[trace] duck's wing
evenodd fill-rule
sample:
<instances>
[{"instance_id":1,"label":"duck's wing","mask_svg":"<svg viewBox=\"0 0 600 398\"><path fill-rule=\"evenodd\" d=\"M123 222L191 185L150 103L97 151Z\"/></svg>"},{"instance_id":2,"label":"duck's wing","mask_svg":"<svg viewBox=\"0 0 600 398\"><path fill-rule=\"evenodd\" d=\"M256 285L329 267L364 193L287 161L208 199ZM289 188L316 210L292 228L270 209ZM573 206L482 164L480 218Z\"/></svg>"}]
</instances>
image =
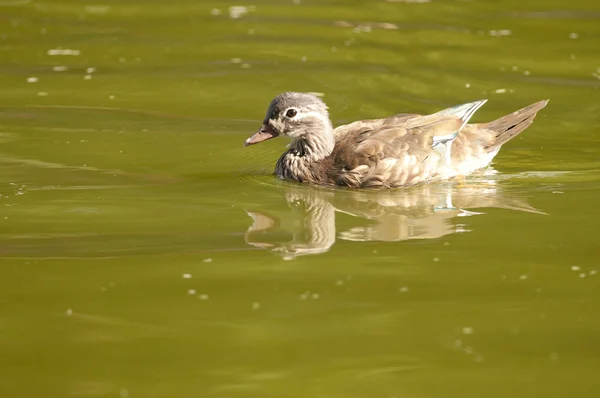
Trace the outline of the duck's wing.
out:
<instances>
[{"instance_id":1,"label":"duck's wing","mask_svg":"<svg viewBox=\"0 0 600 398\"><path fill-rule=\"evenodd\" d=\"M367 131L376 131L386 127L395 126L400 125L410 119L422 116L417 114L398 114L393 116L385 118L356 121L346 125L341 125L334 129L334 136L336 141L342 139L348 135L354 134Z\"/></svg>"},{"instance_id":2,"label":"duck's wing","mask_svg":"<svg viewBox=\"0 0 600 398\"><path fill-rule=\"evenodd\" d=\"M376 186L391 187L413 184L427 179L433 176L440 164L449 164L451 144L476 110L484 104L485 100L457 106L427 116L403 114L383 119L356 122L336 129L336 147L332 156L334 166L331 172L337 175L331 177L339 184L360 187Z\"/></svg>"}]
</instances>

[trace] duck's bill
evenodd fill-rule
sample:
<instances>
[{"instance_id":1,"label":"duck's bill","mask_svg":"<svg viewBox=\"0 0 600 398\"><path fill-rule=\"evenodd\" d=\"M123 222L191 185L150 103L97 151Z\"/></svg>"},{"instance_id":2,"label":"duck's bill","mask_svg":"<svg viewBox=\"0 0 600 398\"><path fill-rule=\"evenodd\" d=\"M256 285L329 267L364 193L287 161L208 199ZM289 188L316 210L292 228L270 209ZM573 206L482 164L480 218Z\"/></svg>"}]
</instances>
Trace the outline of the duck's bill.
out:
<instances>
[{"instance_id":1,"label":"duck's bill","mask_svg":"<svg viewBox=\"0 0 600 398\"><path fill-rule=\"evenodd\" d=\"M263 124L259 131L258 131L253 135L246 140L244 144L245 147L251 145L259 143L276 137L277 135L269 125Z\"/></svg>"}]
</instances>

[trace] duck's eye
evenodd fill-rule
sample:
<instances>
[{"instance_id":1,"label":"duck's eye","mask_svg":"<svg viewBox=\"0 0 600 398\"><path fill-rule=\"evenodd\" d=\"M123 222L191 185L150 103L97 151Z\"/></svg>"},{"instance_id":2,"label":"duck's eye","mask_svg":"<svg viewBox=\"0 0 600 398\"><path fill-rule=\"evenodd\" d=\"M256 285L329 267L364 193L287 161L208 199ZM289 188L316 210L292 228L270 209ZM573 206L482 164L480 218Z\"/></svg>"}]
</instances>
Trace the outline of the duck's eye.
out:
<instances>
[{"instance_id":1,"label":"duck's eye","mask_svg":"<svg viewBox=\"0 0 600 398\"><path fill-rule=\"evenodd\" d=\"M297 114L297 110L292 108L287 110L286 115L288 118L292 118L296 116Z\"/></svg>"}]
</instances>

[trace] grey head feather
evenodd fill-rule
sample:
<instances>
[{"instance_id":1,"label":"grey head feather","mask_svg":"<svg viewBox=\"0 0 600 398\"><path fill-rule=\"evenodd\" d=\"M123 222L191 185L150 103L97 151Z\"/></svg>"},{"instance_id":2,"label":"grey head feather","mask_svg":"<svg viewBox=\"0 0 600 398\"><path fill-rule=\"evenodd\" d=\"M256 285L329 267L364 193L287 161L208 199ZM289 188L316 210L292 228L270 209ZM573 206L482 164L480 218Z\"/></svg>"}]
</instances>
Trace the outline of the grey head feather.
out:
<instances>
[{"instance_id":1,"label":"grey head feather","mask_svg":"<svg viewBox=\"0 0 600 398\"><path fill-rule=\"evenodd\" d=\"M319 98L314 95L306 93L290 92L285 92L274 98L269 106L267 113L264 120L264 124L270 126L270 128L278 134L284 135L293 139L309 136L324 136L326 141L332 141L327 145L330 146L333 141L332 132L332 125L329 117L327 105ZM286 117L286 111L293 107L297 112L297 116L293 117Z\"/></svg>"},{"instance_id":2,"label":"grey head feather","mask_svg":"<svg viewBox=\"0 0 600 398\"><path fill-rule=\"evenodd\" d=\"M292 92L286 92L279 95L273 99L268 109L265 122L269 119L276 119L285 110L289 108L297 108L307 112L313 111L318 112L327 117L328 117L328 107L321 99L314 95L306 93Z\"/></svg>"}]
</instances>

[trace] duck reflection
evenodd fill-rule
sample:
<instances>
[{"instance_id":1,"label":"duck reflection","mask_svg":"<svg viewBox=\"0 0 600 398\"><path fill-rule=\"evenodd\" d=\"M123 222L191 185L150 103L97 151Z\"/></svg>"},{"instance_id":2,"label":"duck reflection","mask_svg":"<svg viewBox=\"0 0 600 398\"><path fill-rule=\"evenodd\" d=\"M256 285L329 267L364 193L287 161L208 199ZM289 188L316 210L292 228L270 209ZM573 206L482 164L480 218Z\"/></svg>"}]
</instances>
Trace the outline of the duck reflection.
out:
<instances>
[{"instance_id":1,"label":"duck reflection","mask_svg":"<svg viewBox=\"0 0 600 398\"><path fill-rule=\"evenodd\" d=\"M362 191L332 190L310 187L287 187L284 192L285 200L291 209L291 213L281 217L257 210L247 211L253 222L244 235L247 244L275 252L288 259L304 255L313 255L326 252L334 245L336 238L351 241L400 241L412 239L434 239L450 234L468 231L463 224L455 222L454 218L485 214L468 209L500 208L541 214L545 214L526 203L523 199L506 194L492 180L461 186L455 183L425 185L392 191ZM355 225L336 233L336 213L344 213L357 219Z\"/></svg>"}]
</instances>

